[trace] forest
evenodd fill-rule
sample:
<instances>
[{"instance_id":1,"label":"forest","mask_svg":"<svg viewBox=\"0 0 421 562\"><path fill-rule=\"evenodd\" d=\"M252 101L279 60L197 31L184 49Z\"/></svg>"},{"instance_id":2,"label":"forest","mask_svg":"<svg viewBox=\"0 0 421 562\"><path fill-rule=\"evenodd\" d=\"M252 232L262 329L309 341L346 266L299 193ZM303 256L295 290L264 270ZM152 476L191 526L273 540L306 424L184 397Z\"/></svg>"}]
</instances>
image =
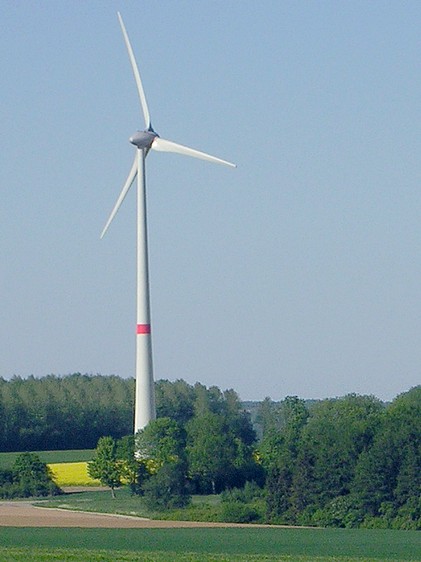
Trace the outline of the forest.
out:
<instances>
[{"instance_id":1,"label":"forest","mask_svg":"<svg viewBox=\"0 0 421 562\"><path fill-rule=\"evenodd\" d=\"M123 460L132 458L134 447L141 452L142 461L132 466L132 485L135 492L157 498L163 489L174 489L172 496L181 504L192 494L223 493L243 516L278 523L319 526L421 529L421 386L415 387L386 404L374 397L351 394L343 397L308 402L297 397L286 397L282 402L274 402L267 398L259 404L253 420L234 390L224 390L199 384L191 385L182 380L173 382L162 380L156 383L157 419L136 436L136 446L132 437L134 380L111 376L73 374L69 376L0 380L0 451L19 451L97 448L97 462L104 452L121 467ZM264 499L264 514L256 514L256 498ZM171 498L160 498L167 506ZM90 467L94 473L99 465Z\"/></svg>"}]
</instances>

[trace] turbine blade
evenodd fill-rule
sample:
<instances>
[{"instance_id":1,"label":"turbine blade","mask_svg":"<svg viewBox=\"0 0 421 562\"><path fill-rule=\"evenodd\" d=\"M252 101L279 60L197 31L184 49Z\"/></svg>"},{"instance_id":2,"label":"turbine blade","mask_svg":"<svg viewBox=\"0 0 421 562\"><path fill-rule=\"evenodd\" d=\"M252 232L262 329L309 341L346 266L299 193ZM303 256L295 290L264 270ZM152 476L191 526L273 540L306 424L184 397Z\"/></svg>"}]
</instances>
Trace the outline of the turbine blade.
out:
<instances>
[{"instance_id":1,"label":"turbine blade","mask_svg":"<svg viewBox=\"0 0 421 562\"><path fill-rule=\"evenodd\" d=\"M120 207L132 184L137 174L137 153L136 155L133 164L126 181L121 192L113 209L103 230L100 237L102 239L108 229L108 228Z\"/></svg>"},{"instance_id":2,"label":"turbine blade","mask_svg":"<svg viewBox=\"0 0 421 562\"><path fill-rule=\"evenodd\" d=\"M138 67L134 55L123 20L120 13L117 12L120 24L125 42L129 56L132 68L135 79L143 113L147 130L151 128L151 121L146 99L139 72Z\"/></svg>"},{"instance_id":3,"label":"turbine blade","mask_svg":"<svg viewBox=\"0 0 421 562\"><path fill-rule=\"evenodd\" d=\"M153 150L165 152L172 152L201 159L215 163L221 164L236 168L236 165L232 163L216 157L197 150L175 143L171 141L156 137L153 141L151 147Z\"/></svg>"}]
</instances>

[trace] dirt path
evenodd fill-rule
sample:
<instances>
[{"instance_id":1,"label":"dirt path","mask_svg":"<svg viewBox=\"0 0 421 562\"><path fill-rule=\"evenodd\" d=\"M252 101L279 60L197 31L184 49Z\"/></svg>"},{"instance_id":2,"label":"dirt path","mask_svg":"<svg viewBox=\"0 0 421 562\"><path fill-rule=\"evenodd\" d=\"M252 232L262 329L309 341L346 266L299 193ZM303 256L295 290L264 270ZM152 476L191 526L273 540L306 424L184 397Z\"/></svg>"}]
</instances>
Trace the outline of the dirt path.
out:
<instances>
[{"instance_id":1,"label":"dirt path","mask_svg":"<svg viewBox=\"0 0 421 562\"><path fill-rule=\"evenodd\" d=\"M0 526L25 527L71 527L94 528L181 528L204 527L243 527L248 525L235 524L177 521L161 521L129 516L93 513L51 508L36 507L29 502L21 501L1 501L0 506Z\"/></svg>"}]
</instances>

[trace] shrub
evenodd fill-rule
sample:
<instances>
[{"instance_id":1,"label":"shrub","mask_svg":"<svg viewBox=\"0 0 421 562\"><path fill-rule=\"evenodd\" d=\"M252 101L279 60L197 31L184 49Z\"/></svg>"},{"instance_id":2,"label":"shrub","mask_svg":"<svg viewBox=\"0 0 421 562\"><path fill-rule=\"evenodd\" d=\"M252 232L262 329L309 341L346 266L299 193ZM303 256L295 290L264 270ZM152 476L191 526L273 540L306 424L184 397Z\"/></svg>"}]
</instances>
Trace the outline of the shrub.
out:
<instances>
[{"instance_id":1,"label":"shrub","mask_svg":"<svg viewBox=\"0 0 421 562\"><path fill-rule=\"evenodd\" d=\"M246 482L244 488L233 488L229 490L226 490L221 493L221 498L222 502L233 502L249 503L262 498L265 496L265 491L261 488L254 482Z\"/></svg>"},{"instance_id":2,"label":"shrub","mask_svg":"<svg viewBox=\"0 0 421 562\"><path fill-rule=\"evenodd\" d=\"M189 504L191 499L186 487L185 472L182 464L169 462L165 464L143 484L144 498L145 504L149 509L158 511L183 507Z\"/></svg>"},{"instance_id":3,"label":"shrub","mask_svg":"<svg viewBox=\"0 0 421 562\"><path fill-rule=\"evenodd\" d=\"M19 484L14 482L14 475L12 470L4 470L0 472L0 498L7 499L12 499L19 496Z\"/></svg>"},{"instance_id":4,"label":"shrub","mask_svg":"<svg viewBox=\"0 0 421 562\"><path fill-rule=\"evenodd\" d=\"M348 495L344 496L339 496L330 501L324 508L317 509L313 515L312 519L312 523L318 526L331 527L351 528L358 527L364 519L364 513L362 509L358 507L356 500L352 495Z\"/></svg>"},{"instance_id":5,"label":"shrub","mask_svg":"<svg viewBox=\"0 0 421 562\"><path fill-rule=\"evenodd\" d=\"M2 487L13 482L13 471L8 469L6 470L1 470L0 473L0 487Z\"/></svg>"},{"instance_id":6,"label":"shrub","mask_svg":"<svg viewBox=\"0 0 421 562\"><path fill-rule=\"evenodd\" d=\"M187 508L183 508L165 511L160 513L160 519L188 521L213 522L220 521L220 505L201 504L199 505L190 504Z\"/></svg>"},{"instance_id":7,"label":"shrub","mask_svg":"<svg viewBox=\"0 0 421 562\"><path fill-rule=\"evenodd\" d=\"M17 457L12 470L2 471L0 475L0 497L6 498L42 496L56 495L62 492L53 480L51 472L48 468L35 453L23 453Z\"/></svg>"},{"instance_id":8,"label":"shrub","mask_svg":"<svg viewBox=\"0 0 421 562\"><path fill-rule=\"evenodd\" d=\"M257 510L254 506L237 501L232 501L228 502L226 501L221 504L221 508L220 521L224 522L239 523L248 523L255 522L261 520L261 516Z\"/></svg>"},{"instance_id":9,"label":"shrub","mask_svg":"<svg viewBox=\"0 0 421 562\"><path fill-rule=\"evenodd\" d=\"M421 530L421 497L417 498L412 498L398 510L397 514L392 523L392 528L396 529L409 530Z\"/></svg>"}]
</instances>

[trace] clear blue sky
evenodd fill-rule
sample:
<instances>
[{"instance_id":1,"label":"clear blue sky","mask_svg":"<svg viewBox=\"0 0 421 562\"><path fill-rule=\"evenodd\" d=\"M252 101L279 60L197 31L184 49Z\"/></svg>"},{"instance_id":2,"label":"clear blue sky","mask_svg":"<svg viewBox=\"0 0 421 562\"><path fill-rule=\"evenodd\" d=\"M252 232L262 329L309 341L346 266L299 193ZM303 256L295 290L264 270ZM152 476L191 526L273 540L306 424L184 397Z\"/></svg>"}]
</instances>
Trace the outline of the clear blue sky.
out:
<instances>
[{"instance_id":1,"label":"clear blue sky","mask_svg":"<svg viewBox=\"0 0 421 562\"><path fill-rule=\"evenodd\" d=\"M0 2L0 106L1 140L0 163L0 377L82 372L134 376L135 275L135 192L131 192L102 242L98 237L130 168L134 151L127 138L142 125L134 81L115 12L121 11L139 63L155 129L163 136L238 163L237 171L176 155L150 153L147 161L152 314L155 378L185 379L237 390L243 399L282 398L287 395L321 399L356 391L389 399L421 382L421 101L421 3L417 1L298 2L237 0L223 1L11 1Z\"/></svg>"}]
</instances>

